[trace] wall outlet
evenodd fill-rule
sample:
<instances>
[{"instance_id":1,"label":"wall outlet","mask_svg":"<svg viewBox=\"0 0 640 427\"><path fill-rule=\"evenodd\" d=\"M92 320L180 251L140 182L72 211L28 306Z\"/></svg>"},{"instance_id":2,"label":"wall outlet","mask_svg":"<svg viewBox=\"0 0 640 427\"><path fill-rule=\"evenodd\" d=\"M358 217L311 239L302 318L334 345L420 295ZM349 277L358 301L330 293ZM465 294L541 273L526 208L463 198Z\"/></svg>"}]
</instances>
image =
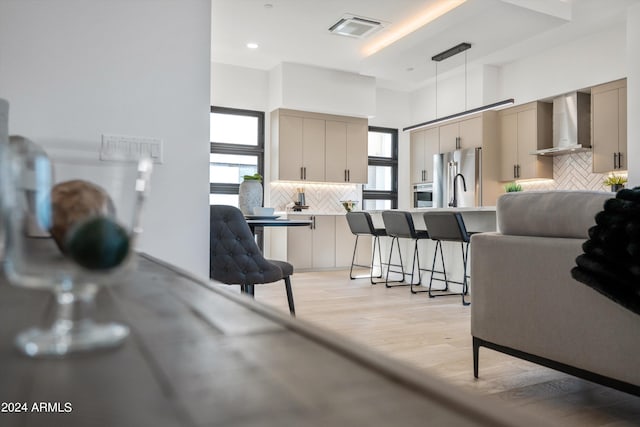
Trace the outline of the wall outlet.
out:
<instances>
[{"instance_id":1,"label":"wall outlet","mask_svg":"<svg viewBox=\"0 0 640 427\"><path fill-rule=\"evenodd\" d=\"M100 159L106 161L124 161L137 160L144 156L150 157L154 163L163 163L163 148L162 140L158 138L148 137L119 135L103 134L100 153Z\"/></svg>"}]
</instances>

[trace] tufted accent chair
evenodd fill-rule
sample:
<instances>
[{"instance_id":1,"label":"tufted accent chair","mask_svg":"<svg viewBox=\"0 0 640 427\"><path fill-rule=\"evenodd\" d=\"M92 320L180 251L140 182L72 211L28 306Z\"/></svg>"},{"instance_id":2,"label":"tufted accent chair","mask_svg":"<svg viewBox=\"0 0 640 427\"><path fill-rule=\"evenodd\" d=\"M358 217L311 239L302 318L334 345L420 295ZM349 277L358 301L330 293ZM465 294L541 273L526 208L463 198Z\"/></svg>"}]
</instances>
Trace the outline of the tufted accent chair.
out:
<instances>
[{"instance_id":1,"label":"tufted accent chair","mask_svg":"<svg viewBox=\"0 0 640 427\"><path fill-rule=\"evenodd\" d=\"M294 316L295 310L290 280L290 276L293 272L293 266L286 262L265 259L256 243L253 235L241 211L233 206L221 205L210 205L210 278L231 285L240 285L242 292L254 297L254 285L275 282L284 279L290 313Z\"/></svg>"}]
</instances>

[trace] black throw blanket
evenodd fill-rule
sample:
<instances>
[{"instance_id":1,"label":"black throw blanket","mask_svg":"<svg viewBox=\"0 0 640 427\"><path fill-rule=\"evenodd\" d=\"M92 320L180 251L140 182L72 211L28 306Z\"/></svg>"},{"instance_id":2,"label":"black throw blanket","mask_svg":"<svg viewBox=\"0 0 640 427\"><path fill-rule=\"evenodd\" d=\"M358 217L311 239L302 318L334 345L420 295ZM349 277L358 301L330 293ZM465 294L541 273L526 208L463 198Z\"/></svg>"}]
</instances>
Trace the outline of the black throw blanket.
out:
<instances>
[{"instance_id":1,"label":"black throw blanket","mask_svg":"<svg viewBox=\"0 0 640 427\"><path fill-rule=\"evenodd\" d=\"M576 258L577 267L572 268L571 273L573 278L589 286L633 312L640 315L640 186L632 189L621 189L614 198L605 201L604 210L595 215L596 225L589 229L589 239L583 245L584 254L580 255Z\"/></svg>"}]
</instances>

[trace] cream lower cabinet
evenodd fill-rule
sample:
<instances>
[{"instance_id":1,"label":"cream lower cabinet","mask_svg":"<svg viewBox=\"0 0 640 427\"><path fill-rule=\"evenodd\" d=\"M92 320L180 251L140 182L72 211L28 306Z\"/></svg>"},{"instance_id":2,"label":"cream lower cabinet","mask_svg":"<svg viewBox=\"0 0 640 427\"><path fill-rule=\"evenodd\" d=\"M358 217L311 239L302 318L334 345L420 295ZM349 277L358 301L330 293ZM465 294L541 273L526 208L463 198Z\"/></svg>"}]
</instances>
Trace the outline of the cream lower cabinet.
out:
<instances>
[{"instance_id":1,"label":"cream lower cabinet","mask_svg":"<svg viewBox=\"0 0 640 427\"><path fill-rule=\"evenodd\" d=\"M599 173L627 169L627 112L626 79L616 81L591 88L593 173Z\"/></svg>"},{"instance_id":2,"label":"cream lower cabinet","mask_svg":"<svg viewBox=\"0 0 640 427\"><path fill-rule=\"evenodd\" d=\"M552 104L539 102L533 102L503 110L499 112L499 136L501 157L500 174L501 181L507 181L519 179L553 178L553 159L548 157L532 155L531 152L541 149L552 147Z\"/></svg>"},{"instance_id":3,"label":"cream lower cabinet","mask_svg":"<svg viewBox=\"0 0 640 427\"><path fill-rule=\"evenodd\" d=\"M350 266L355 241L355 237L350 231L345 215L313 215L298 217L313 220L312 227L291 227L287 229L287 261L291 263L296 270L318 270L336 268L346 268ZM356 262L360 264L366 264L370 263L371 245L371 239L360 238Z\"/></svg>"}]
</instances>

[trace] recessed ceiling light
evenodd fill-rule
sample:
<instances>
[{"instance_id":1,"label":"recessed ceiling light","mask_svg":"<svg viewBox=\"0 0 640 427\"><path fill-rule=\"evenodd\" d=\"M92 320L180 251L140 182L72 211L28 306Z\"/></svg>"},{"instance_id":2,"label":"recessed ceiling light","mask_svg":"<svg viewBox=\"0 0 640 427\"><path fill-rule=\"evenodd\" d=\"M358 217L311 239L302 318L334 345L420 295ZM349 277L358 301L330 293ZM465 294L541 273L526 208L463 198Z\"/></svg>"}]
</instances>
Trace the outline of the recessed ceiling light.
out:
<instances>
[{"instance_id":1,"label":"recessed ceiling light","mask_svg":"<svg viewBox=\"0 0 640 427\"><path fill-rule=\"evenodd\" d=\"M250 49L256 49L260 46L256 43L250 42L246 44L246 47Z\"/></svg>"},{"instance_id":2,"label":"recessed ceiling light","mask_svg":"<svg viewBox=\"0 0 640 427\"><path fill-rule=\"evenodd\" d=\"M409 72L410 72L414 71L414 67L409 67L405 70Z\"/></svg>"},{"instance_id":3,"label":"recessed ceiling light","mask_svg":"<svg viewBox=\"0 0 640 427\"><path fill-rule=\"evenodd\" d=\"M264 3L264 8L269 9L273 8L273 4L267 3L265 5Z\"/></svg>"}]
</instances>

